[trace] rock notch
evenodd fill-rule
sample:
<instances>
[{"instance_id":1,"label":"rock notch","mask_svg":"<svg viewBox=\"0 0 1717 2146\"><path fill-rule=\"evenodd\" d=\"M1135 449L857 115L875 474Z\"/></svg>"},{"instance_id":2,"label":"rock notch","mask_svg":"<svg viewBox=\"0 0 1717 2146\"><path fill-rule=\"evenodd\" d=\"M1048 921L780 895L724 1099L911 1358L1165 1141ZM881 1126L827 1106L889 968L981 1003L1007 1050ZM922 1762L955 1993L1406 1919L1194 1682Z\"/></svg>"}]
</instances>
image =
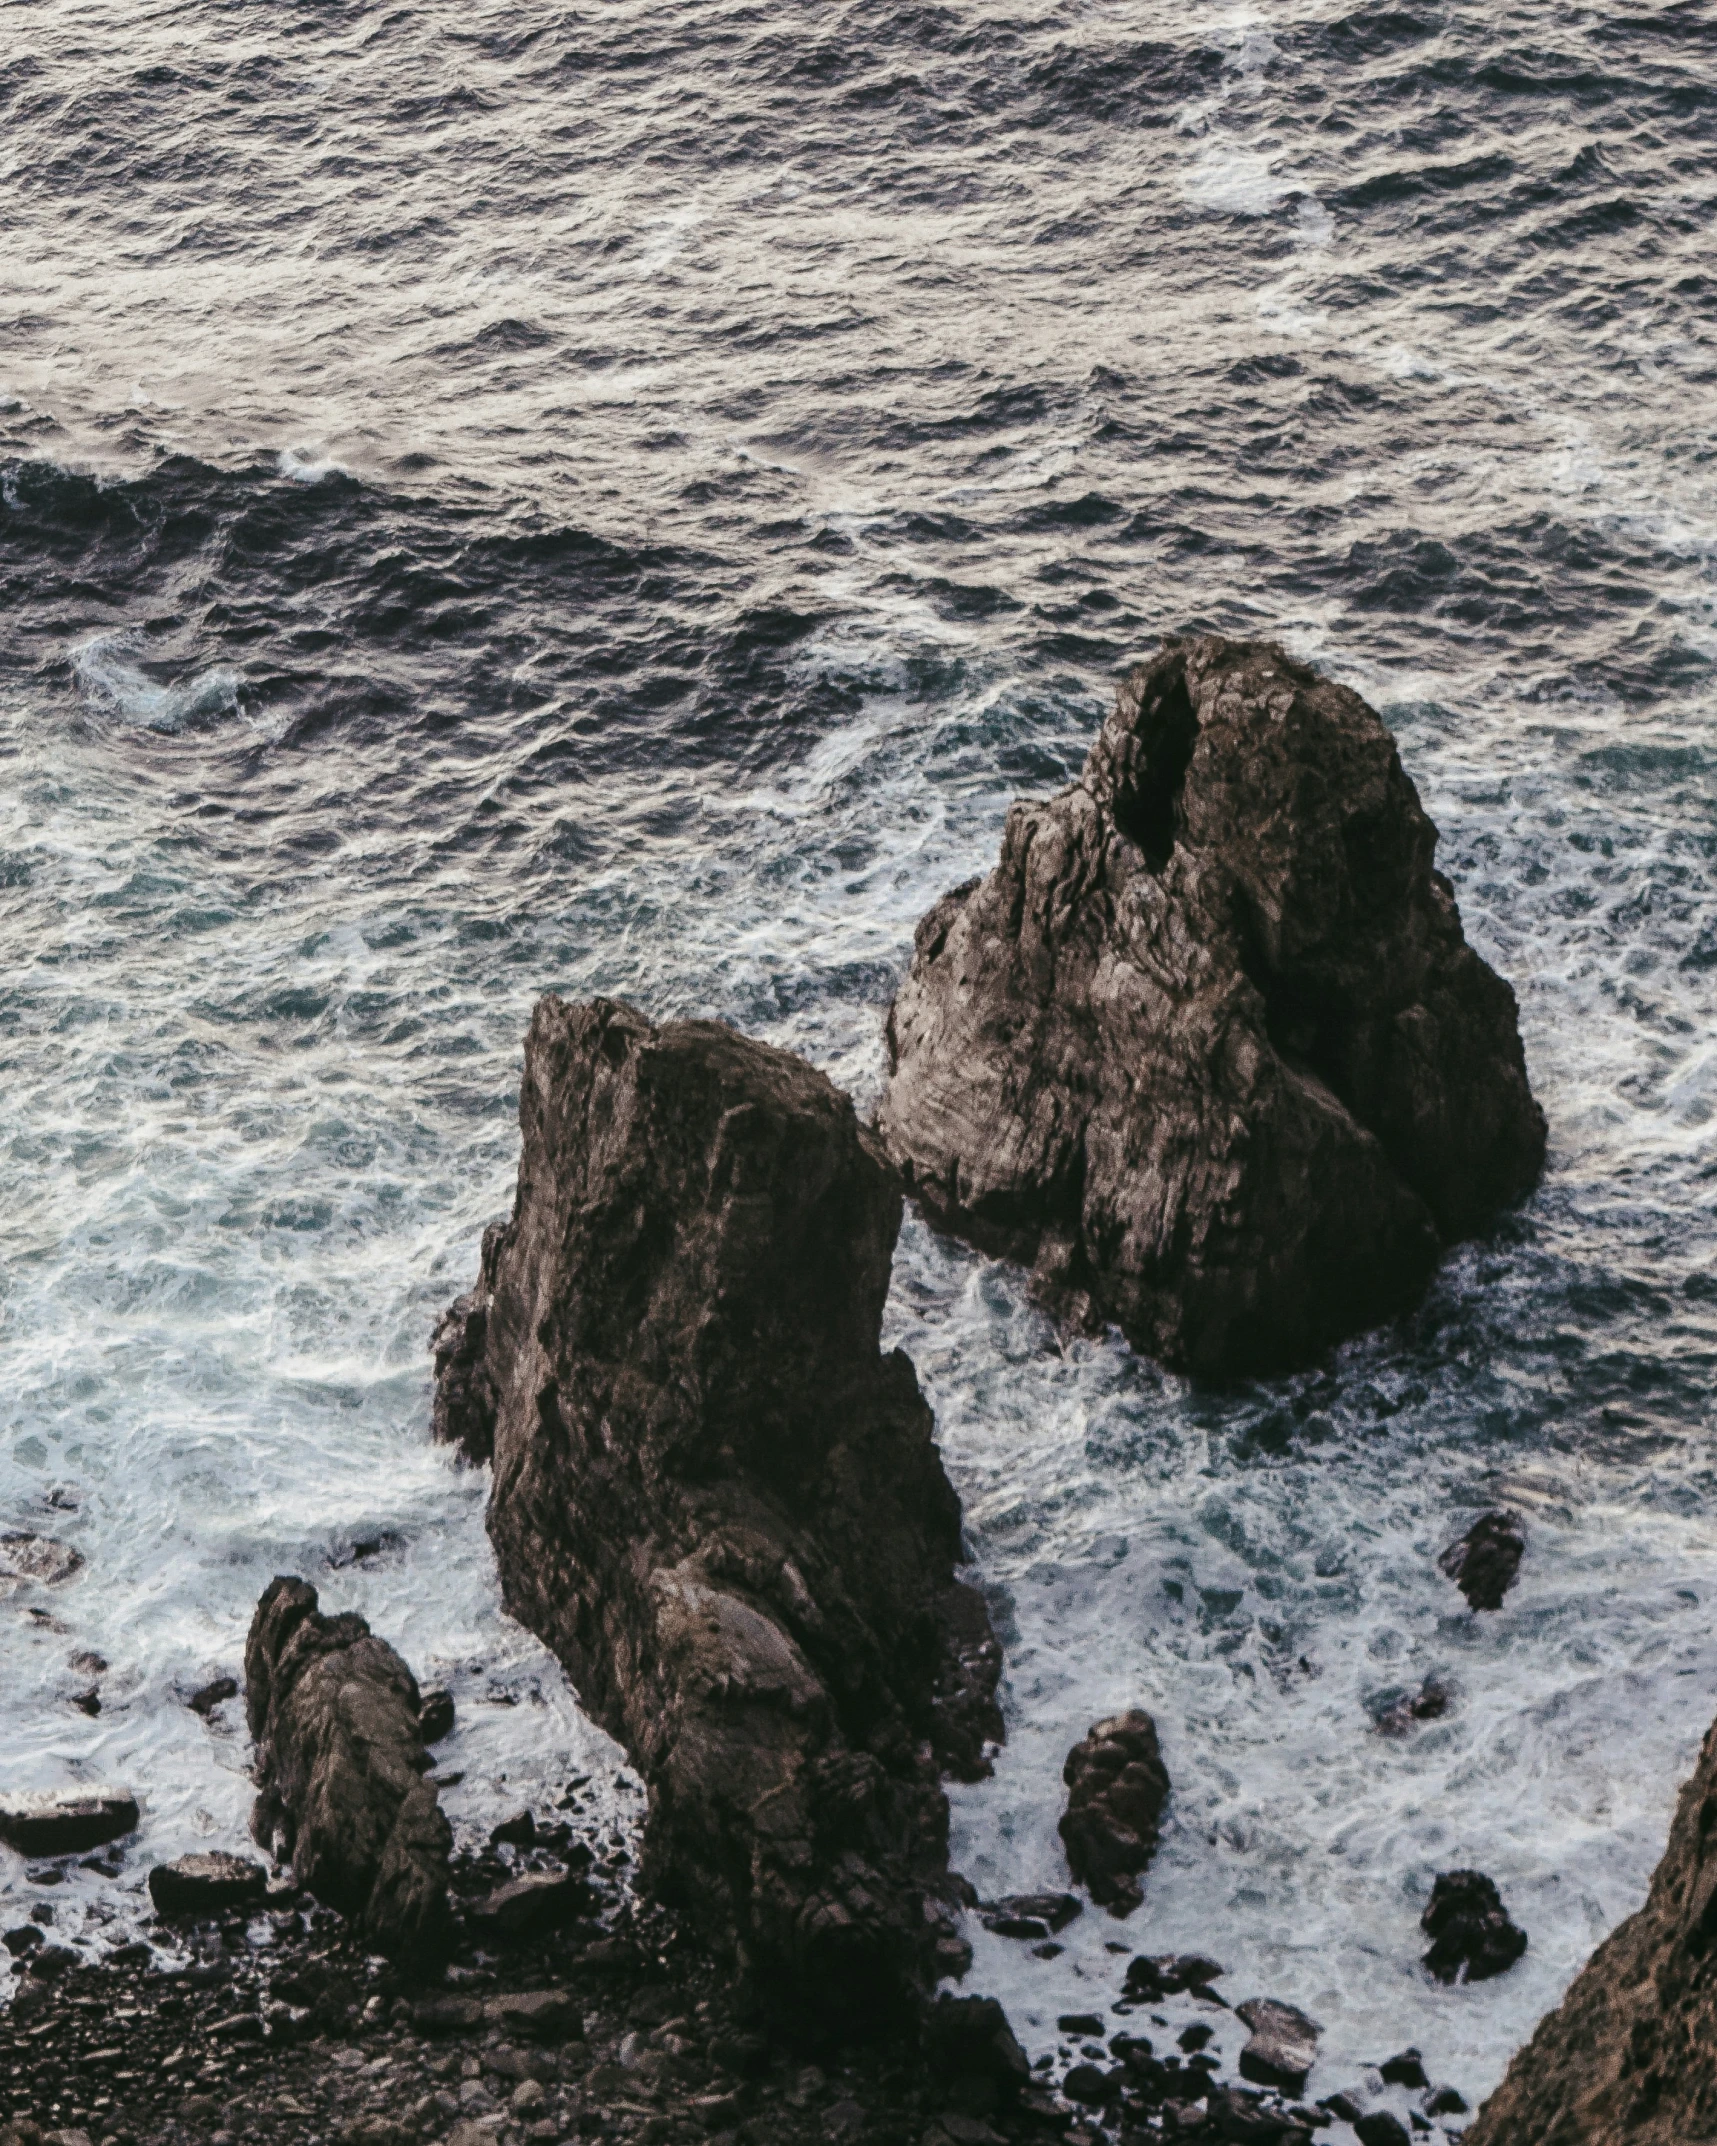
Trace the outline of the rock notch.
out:
<instances>
[{"instance_id":1,"label":"rock notch","mask_svg":"<svg viewBox=\"0 0 1717 2146\"><path fill-rule=\"evenodd\" d=\"M1707 1734L1695 1771L1681 1792L1669 1838L1643 1907L1614 1930L1575 1978L1558 2008L1545 2017L1465 2136L1470 2146L1516 2146L1516 2141L1555 2141L1557 2146L1609 2146L1625 2137L1630 2146L1682 2146L1717 2133L1717 1843L1717 1730L1716 1723Z\"/></svg>"},{"instance_id":2,"label":"rock notch","mask_svg":"<svg viewBox=\"0 0 1717 2146\"><path fill-rule=\"evenodd\" d=\"M1142 1349L1198 1373L1235 1374L1297 1365L1415 1299L1445 1245L1473 1233L1536 1183L1545 1150L1545 1121L1528 1088L1513 993L1465 943L1451 886L1431 866L1437 835L1377 715L1356 695L1264 643L1176 640L1128 676L1078 783L1046 803L1013 806L995 871L941 899L918 925L913 963L886 1022L889 1078L878 1129L930 1214L986 1249L1034 1263L1039 1290L1070 1316L1117 1322Z\"/></svg>"},{"instance_id":3,"label":"rock notch","mask_svg":"<svg viewBox=\"0 0 1717 2146\"><path fill-rule=\"evenodd\" d=\"M299 1884L352 1920L369 1944L403 1962L428 1968L440 1962L452 1937L448 1892L452 1832L426 1773L429 1761L419 1733L420 1693L404 1660L354 1612L328 1618L319 1611L317 1591L299 1578L276 1577L260 1599L247 1640L244 1669L248 1724L257 1749L253 1836L289 1863Z\"/></svg>"},{"instance_id":4,"label":"rock notch","mask_svg":"<svg viewBox=\"0 0 1717 2146\"><path fill-rule=\"evenodd\" d=\"M1146 1711L1134 1709L1098 1722L1070 1752L1063 1771L1070 1802L1058 1825L1072 1874L1099 1903L1124 1918L1143 1900L1139 1877L1154 1856L1170 1784L1161 1756L1154 1721Z\"/></svg>"},{"instance_id":5,"label":"rock notch","mask_svg":"<svg viewBox=\"0 0 1717 2146\"><path fill-rule=\"evenodd\" d=\"M949 1890L942 1769L977 1778L1002 1724L993 1696L1001 1659L980 1597L953 1577L962 1557L960 1515L909 1360L879 1353L880 1324L902 1204L898 1180L845 1097L805 1063L708 1022L651 1023L625 1005L542 1000L527 1035L520 1109L523 1144L513 1219L486 1235L479 1286L445 1317L437 1334L437 1430L495 1466L489 1518L508 1607L556 1649L590 1711L625 1745L650 1789L644 1879L741 1960L782 2017L879 2025L965 1952L937 1907Z\"/></svg>"}]
</instances>

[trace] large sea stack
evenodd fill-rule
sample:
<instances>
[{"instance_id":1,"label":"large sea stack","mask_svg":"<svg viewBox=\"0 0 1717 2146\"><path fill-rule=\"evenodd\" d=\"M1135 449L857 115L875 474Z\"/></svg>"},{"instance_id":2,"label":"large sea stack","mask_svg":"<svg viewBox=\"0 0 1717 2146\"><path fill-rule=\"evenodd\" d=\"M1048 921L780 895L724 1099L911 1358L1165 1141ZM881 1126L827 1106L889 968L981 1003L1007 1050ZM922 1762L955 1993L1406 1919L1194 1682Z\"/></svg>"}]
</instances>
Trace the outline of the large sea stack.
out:
<instances>
[{"instance_id":1,"label":"large sea stack","mask_svg":"<svg viewBox=\"0 0 1717 2146\"><path fill-rule=\"evenodd\" d=\"M1039 1288L1070 1314L1118 1323L1137 1344L1170 1364L1217 1376L1292 1367L1413 1300L1441 1252L1531 1189L1543 1164L1546 1125L1528 1087L1513 993L1465 943L1453 893L1432 863L1437 836L1380 720L1361 698L1265 643L1177 640L1127 677L1079 781L1049 802L1012 808L997 869L942 899L919 924L913 964L887 1019L889 1078L878 1126L931 1215L981 1246L1035 1264Z\"/></svg>"},{"instance_id":2,"label":"large sea stack","mask_svg":"<svg viewBox=\"0 0 1717 2146\"><path fill-rule=\"evenodd\" d=\"M1682 1790L1666 1849L1652 1880L1646 1903L1596 1950L1557 2008L1544 2019L1466 2135L1467 2146L1610 2146L1623 2138L1632 2146L1683 2146L1717 2137L1717 1728L1715 1723L1707 1735L1696 1769Z\"/></svg>"},{"instance_id":3,"label":"large sea stack","mask_svg":"<svg viewBox=\"0 0 1717 2146\"><path fill-rule=\"evenodd\" d=\"M650 1790L645 1880L737 1956L777 2012L839 2031L894 2019L956 1949L937 1927L948 1879L943 1769L974 1778L1002 1724L993 1698L1000 1658L981 1598L957 1581L962 1521L909 1360L879 1353L880 1323L903 1202L897 1177L844 1096L803 1062L706 1021L653 1025L623 1004L543 999L527 1036L520 1109L523 1144L513 1218L486 1236L479 1287L446 1315L437 1336L438 1432L494 1466L489 1521L508 1607L555 1648L591 1712L625 1745Z\"/></svg>"}]
</instances>

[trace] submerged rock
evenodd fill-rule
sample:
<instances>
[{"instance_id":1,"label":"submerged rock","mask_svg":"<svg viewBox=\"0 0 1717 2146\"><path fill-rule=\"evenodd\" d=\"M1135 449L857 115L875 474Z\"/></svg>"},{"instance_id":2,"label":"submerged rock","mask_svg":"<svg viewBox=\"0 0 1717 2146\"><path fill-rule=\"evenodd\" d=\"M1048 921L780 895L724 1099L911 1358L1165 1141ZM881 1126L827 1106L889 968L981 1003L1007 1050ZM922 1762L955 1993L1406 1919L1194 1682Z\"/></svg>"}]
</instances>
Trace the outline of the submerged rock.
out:
<instances>
[{"instance_id":1,"label":"submerged rock","mask_svg":"<svg viewBox=\"0 0 1717 2146\"><path fill-rule=\"evenodd\" d=\"M73 1577L83 1568L84 1558L75 1548L58 1540L29 1532L0 1533L0 1598L30 1583L57 1585Z\"/></svg>"},{"instance_id":2,"label":"submerged rock","mask_svg":"<svg viewBox=\"0 0 1717 2146\"><path fill-rule=\"evenodd\" d=\"M996 870L943 898L917 927L914 961L886 1022L889 1076L878 1128L929 1212L981 1246L1032 1262L1042 1292L1070 1314L1117 1322L1143 1349L1198 1372L1237 1373L1293 1365L1414 1300L1440 1252L1533 1187L1543 1162L1545 1122L1528 1089L1513 992L1465 944L1451 887L1431 866L1437 836L1375 712L1272 645L1210 638L1174 642L1128 676L1078 783L1049 801L1012 808Z\"/></svg>"},{"instance_id":3,"label":"submerged rock","mask_svg":"<svg viewBox=\"0 0 1717 2146\"><path fill-rule=\"evenodd\" d=\"M135 1797L123 1789L81 1790L0 1795L0 1841L25 1855L54 1857L84 1852L125 1836L137 1828L140 1813Z\"/></svg>"},{"instance_id":4,"label":"submerged rock","mask_svg":"<svg viewBox=\"0 0 1717 2146\"><path fill-rule=\"evenodd\" d=\"M625 1745L651 1793L643 1878L657 1893L685 1903L782 2013L854 2027L888 2017L933 1978L945 1930L933 1907L948 1885L942 1768L976 1778L1002 1725L993 1694L1001 1660L981 1597L958 1582L960 1515L909 1360L879 1353L880 1322L902 1202L898 1181L843 1095L804 1063L709 1022L651 1023L613 1001L575 1007L545 998L529 1028L520 1109L523 1145L513 1219L485 1236L480 1284L437 1329L437 1431L495 1464L489 1518L508 1607L555 1648L591 1712Z\"/></svg>"},{"instance_id":5,"label":"submerged rock","mask_svg":"<svg viewBox=\"0 0 1717 2146\"><path fill-rule=\"evenodd\" d=\"M1681 1797L1644 1906L1615 1929L1576 1976L1559 2006L1543 2019L1465 2135L1470 2146L1518 2146L1518 2141L1555 2141L1557 2146L1608 2146L1624 2137L1631 2146L1679 2146L1717 2134L1717 1796L1717 1728L1714 1723Z\"/></svg>"},{"instance_id":6,"label":"submerged rock","mask_svg":"<svg viewBox=\"0 0 1717 2146\"><path fill-rule=\"evenodd\" d=\"M239 1687L237 1680L230 1676L222 1676L200 1688L189 1697L187 1703L190 1709L206 1719L210 1717L222 1703L238 1695Z\"/></svg>"},{"instance_id":7,"label":"submerged rock","mask_svg":"<svg viewBox=\"0 0 1717 2146\"><path fill-rule=\"evenodd\" d=\"M1135 1709L1098 1722L1070 1753L1063 1769L1070 1802L1058 1825L1072 1872L1098 1902L1123 1917L1139 1905L1143 1896L1137 1875L1148 1867L1158 1845L1161 1814L1169 1793L1169 1779L1160 1755L1154 1721L1148 1713Z\"/></svg>"},{"instance_id":8,"label":"submerged rock","mask_svg":"<svg viewBox=\"0 0 1717 2146\"><path fill-rule=\"evenodd\" d=\"M245 1654L246 1713L257 1751L258 1796L251 1825L255 1838L289 1862L298 1883L355 1922L368 1943L410 1965L433 1966L445 1952L452 1926L447 1896L452 1833L426 1773L429 1762L419 1732L420 1694L406 1662L354 1612L330 1618L319 1612L317 1591L298 1578L278 1577L266 1588L253 1618Z\"/></svg>"},{"instance_id":9,"label":"submerged rock","mask_svg":"<svg viewBox=\"0 0 1717 2146\"><path fill-rule=\"evenodd\" d=\"M1252 2031L1238 2058L1242 2077L1298 2095L1316 2058L1322 2026L1293 2006L1271 1999L1253 1999L1236 2007L1236 2016Z\"/></svg>"},{"instance_id":10,"label":"submerged rock","mask_svg":"<svg viewBox=\"0 0 1717 2146\"><path fill-rule=\"evenodd\" d=\"M1440 1569L1458 1585L1472 1609L1496 1611L1516 1579L1524 1551L1524 1531L1516 1515L1495 1510L1482 1516L1465 1536L1445 1550L1438 1559Z\"/></svg>"},{"instance_id":11,"label":"submerged rock","mask_svg":"<svg viewBox=\"0 0 1717 2146\"><path fill-rule=\"evenodd\" d=\"M1461 1870L1438 1875L1420 1926L1433 1941L1423 1963L1434 1976L1447 1983L1488 1979L1507 1971L1527 1949L1528 1937L1509 1918L1493 1881L1478 1871Z\"/></svg>"}]
</instances>

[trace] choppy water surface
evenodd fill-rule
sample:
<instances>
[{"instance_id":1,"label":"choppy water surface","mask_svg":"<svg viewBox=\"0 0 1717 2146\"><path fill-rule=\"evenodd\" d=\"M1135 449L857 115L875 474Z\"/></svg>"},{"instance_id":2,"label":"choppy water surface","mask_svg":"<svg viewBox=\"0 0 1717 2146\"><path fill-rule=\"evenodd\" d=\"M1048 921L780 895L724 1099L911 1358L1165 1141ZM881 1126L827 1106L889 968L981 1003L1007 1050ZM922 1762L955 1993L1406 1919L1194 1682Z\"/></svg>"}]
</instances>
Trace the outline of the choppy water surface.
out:
<instances>
[{"instance_id":1,"label":"choppy water surface","mask_svg":"<svg viewBox=\"0 0 1717 2146\"><path fill-rule=\"evenodd\" d=\"M518 1044L538 991L624 993L652 1013L707 1012L800 1049L873 1099L881 1014L928 901L992 859L1007 801L1076 768L1121 666L1174 627L1271 631L1374 698L1438 822L1470 936L1516 986L1553 1150L1544 1190L1493 1242L1461 1253L1421 1314L1298 1381L1200 1392L1105 1344L1059 1349L1009 1273L907 1226L890 1319L930 1392L1009 1647L1011 1741L993 1782L957 1795L959 1855L985 1891L1056 1883L1060 1759L1097 1712L1136 1701L1157 1713L1176 1789L1172 1828L1128 1944L1215 1949L1232 1991L1298 2000L1328 2026L1319 2092L1408 2040L1476 2096L1601 1934L1638 1902L1717 1690L1712 1502L1714 817L1713 19L1703 5L1171 8L1161 2L305 9L38 0L0 13L0 1093L0 1527L52 1531L88 1559L79 1578L0 1601L0 1782L127 1777L149 1805L129 1880L62 1890L62 1928L127 1916L152 1857L241 1838L248 1794L239 1724L207 1730L176 1696L237 1661L251 1603L271 1571L301 1569L459 1692L460 1821L614 1762L541 1650L500 1617L476 1479L427 1449L427 1331L511 1190ZM1434 1871L1472 1861L1494 1874L1533 1942L1505 1982L1444 1993L1418 1973L1416 1915ZM981 1933L973 1984L1003 1994L1033 2048L1118 1978L1108 1919L1087 1913L1053 1963ZM1528 1514L1529 1560L1503 1614L1468 1617L1433 1554L1497 1498ZM1435 1671L1458 1695L1450 1716L1396 1742L1372 1728L1388 1697ZM30 1893L16 1861L0 1870L0 1914Z\"/></svg>"}]
</instances>

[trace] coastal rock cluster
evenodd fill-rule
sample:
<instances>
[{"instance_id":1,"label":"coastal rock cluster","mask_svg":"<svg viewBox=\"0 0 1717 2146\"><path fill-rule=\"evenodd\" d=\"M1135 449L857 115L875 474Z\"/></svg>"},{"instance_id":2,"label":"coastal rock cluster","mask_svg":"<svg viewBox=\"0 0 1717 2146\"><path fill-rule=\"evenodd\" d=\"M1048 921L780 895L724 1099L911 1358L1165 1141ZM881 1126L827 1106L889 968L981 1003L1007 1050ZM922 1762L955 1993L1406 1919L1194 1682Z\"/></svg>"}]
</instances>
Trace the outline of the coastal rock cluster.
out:
<instances>
[{"instance_id":1,"label":"coastal rock cluster","mask_svg":"<svg viewBox=\"0 0 1717 2146\"><path fill-rule=\"evenodd\" d=\"M931 1215L983 1247L1032 1264L1045 1297L1072 1316L1115 1323L1152 1355L1199 1373L1234 1375L1297 1365L1414 1300L1446 1245L1471 1234L1536 1183L1545 1151L1545 1121L1528 1088L1513 993L1465 943L1451 886L1432 866L1437 836L1381 722L1360 698L1265 642L1175 640L1128 676L1079 781L1050 801L1012 808L995 870L947 895L919 924L912 966L887 1018L888 1083L877 1122L888 1148Z\"/></svg>"},{"instance_id":2,"label":"coastal rock cluster","mask_svg":"<svg viewBox=\"0 0 1717 2146\"><path fill-rule=\"evenodd\" d=\"M1003 1727L994 1696L1001 1659L981 1597L961 1581L961 1519L910 1362L878 1341L902 1199L899 1181L846 1098L805 1063L709 1022L652 1023L610 1000L577 1007L549 997L538 1005L526 1040L518 1192L511 1221L486 1237L480 1283L437 1334L438 1429L494 1468L489 1523L508 1607L558 1652L589 1711L625 1745L650 1790L646 1878L739 1961L781 2014L886 2019L966 1955L954 1936L941 1771L975 1778Z\"/></svg>"}]
</instances>

